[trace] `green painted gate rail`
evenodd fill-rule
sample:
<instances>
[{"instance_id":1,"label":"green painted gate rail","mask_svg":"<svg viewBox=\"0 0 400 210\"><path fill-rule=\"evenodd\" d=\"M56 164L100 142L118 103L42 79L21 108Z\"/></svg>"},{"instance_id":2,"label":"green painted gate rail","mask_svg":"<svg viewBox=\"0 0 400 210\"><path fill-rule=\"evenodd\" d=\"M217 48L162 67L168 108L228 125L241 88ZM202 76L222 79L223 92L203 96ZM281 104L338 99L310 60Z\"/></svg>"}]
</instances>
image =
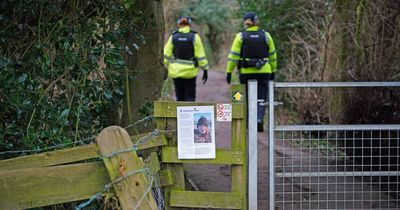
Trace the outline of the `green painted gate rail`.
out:
<instances>
[{"instance_id":1,"label":"green painted gate rail","mask_svg":"<svg viewBox=\"0 0 400 210\"><path fill-rule=\"evenodd\" d=\"M177 153L177 135L176 131L177 119L176 111L178 106L215 106L215 103L178 102L164 101L156 101L154 105L154 116L156 120L158 129L163 130L174 130L173 134L163 134L169 145L162 146L161 159L163 169L171 171L172 178L174 179L174 184L170 185L164 187L165 204L167 209L175 209L175 207L202 208L244 209L247 209L247 203L246 184L247 180L246 127L246 103L245 88L241 85L233 85L231 89L232 93L232 129L231 149L216 149L216 159L186 160L179 160ZM231 192L215 192L193 191L185 191L185 185L183 163L214 164L224 164L231 165Z\"/></svg>"},{"instance_id":2,"label":"green painted gate rail","mask_svg":"<svg viewBox=\"0 0 400 210\"><path fill-rule=\"evenodd\" d=\"M132 148L132 145L148 134L144 134L130 137L124 129L116 126L112 126L103 130L96 139L97 143L83 146L9 159L0 161L0 209L24 209L82 200L88 199L101 192L103 196L117 196L123 209L132 209L132 205L141 198L148 183L143 174L139 174L127 177L115 184L106 192L102 192L106 185L122 177L119 162L124 161L126 173L147 168L150 174L160 174L160 186L172 184L171 174L168 170L160 171L157 153L152 153L144 162L138 158L135 151L118 153L108 158L100 158L107 154L128 148ZM161 146L166 144L163 137L159 134L144 144L138 145L139 149L147 149ZM158 207L151 197L151 193L148 193L139 209L153 209ZM125 186L135 186L134 190ZM93 160L88 162L84 160Z\"/></svg>"}]
</instances>

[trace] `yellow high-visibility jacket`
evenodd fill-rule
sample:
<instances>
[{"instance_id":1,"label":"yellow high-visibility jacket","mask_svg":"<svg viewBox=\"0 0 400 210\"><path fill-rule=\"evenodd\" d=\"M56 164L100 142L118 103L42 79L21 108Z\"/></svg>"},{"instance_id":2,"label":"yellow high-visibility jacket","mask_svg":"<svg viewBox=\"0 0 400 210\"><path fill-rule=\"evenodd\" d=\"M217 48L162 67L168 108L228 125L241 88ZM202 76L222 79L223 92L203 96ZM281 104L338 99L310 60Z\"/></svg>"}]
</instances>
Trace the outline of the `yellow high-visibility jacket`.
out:
<instances>
[{"instance_id":1,"label":"yellow high-visibility jacket","mask_svg":"<svg viewBox=\"0 0 400 210\"><path fill-rule=\"evenodd\" d=\"M164 48L164 61L163 59L164 64L168 69L168 76L175 78L182 78L187 79L194 78L198 73L200 67L205 71L209 69L208 63L200 36L196 32L194 39L194 56L198 62L198 67L195 67L194 62L187 60L175 59L173 55L173 48L174 48L172 40L172 34L169 38ZM179 28L179 32L184 33L190 33L190 27L186 25L185 27Z\"/></svg>"},{"instance_id":2,"label":"yellow high-visibility jacket","mask_svg":"<svg viewBox=\"0 0 400 210\"><path fill-rule=\"evenodd\" d=\"M266 40L267 44L269 48L269 53L268 62L260 69L256 69L255 67L241 68L240 71L241 74L268 74L273 73L276 71L277 63L277 55L275 47L273 40L271 36L268 32L265 32ZM231 74L233 70L239 62L240 61L240 57L243 39L242 38L242 33L238 33L235 38L232 44L231 50L228 57L228 60L226 72ZM259 26L252 26L245 29L247 31L255 31L259 30Z\"/></svg>"}]
</instances>

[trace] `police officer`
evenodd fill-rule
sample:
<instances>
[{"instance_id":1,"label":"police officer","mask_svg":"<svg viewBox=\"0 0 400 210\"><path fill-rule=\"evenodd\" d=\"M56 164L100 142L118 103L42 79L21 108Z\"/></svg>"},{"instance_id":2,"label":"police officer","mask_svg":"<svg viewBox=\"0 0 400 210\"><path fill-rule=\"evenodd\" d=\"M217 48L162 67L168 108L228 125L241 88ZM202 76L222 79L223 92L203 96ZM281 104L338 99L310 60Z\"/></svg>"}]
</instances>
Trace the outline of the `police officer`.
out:
<instances>
[{"instance_id":1,"label":"police officer","mask_svg":"<svg viewBox=\"0 0 400 210\"><path fill-rule=\"evenodd\" d=\"M268 91L268 80L274 80L277 63L277 56L273 40L269 33L259 28L257 15L253 12L249 12L244 15L243 21L245 29L236 35L232 45L228 60L226 72L227 72L227 83L230 84L231 80L231 75L234 68L238 65L240 84L247 84L248 80L253 79L257 80L257 89L258 93L257 97L258 101L257 126L257 130L262 133L263 129L263 121L265 113L265 107Z\"/></svg>"},{"instance_id":2,"label":"police officer","mask_svg":"<svg viewBox=\"0 0 400 210\"><path fill-rule=\"evenodd\" d=\"M191 21L190 17L180 17L178 20L178 30L173 32L164 48L164 64L168 69L168 75L173 78L176 96L177 101L195 101L196 97L196 77L199 71L200 66L203 70L203 75L202 80L204 85L209 77L207 71L209 67L208 63L200 36L194 31L190 29Z\"/></svg>"}]
</instances>

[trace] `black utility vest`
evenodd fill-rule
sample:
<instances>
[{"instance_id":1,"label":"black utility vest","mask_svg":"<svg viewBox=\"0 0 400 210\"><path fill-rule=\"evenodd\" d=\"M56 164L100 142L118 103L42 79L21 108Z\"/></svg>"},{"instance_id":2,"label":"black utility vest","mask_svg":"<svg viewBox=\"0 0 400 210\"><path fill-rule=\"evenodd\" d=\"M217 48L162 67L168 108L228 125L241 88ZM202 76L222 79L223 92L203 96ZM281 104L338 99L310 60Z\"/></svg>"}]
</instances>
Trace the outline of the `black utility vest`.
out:
<instances>
[{"instance_id":1,"label":"black utility vest","mask_svg":"<svg viewBox=\"0 0 400 210\"><path fill-rule=\"evenodd\" d=\"M241 53L240 57L243 59L248 58L258 58L260 59L269 57L269 46L268 48L265 32L260 29L256 31L242 31L242 44Z\"/></svg>"},{"instance_id":2,"label":"black utility vest","mask_svg":"<svg viewBox=\"0 0 400 210\"><path fill-rule=\"evenodd\" d=\"M194 40L196 32L195 31L191 31L188 33L183 33L176 31L175 31L172 36L172 42L174 47L173 50L173 54L175 59L192 60L194 59Z\"/></svg>"}]
</instances>

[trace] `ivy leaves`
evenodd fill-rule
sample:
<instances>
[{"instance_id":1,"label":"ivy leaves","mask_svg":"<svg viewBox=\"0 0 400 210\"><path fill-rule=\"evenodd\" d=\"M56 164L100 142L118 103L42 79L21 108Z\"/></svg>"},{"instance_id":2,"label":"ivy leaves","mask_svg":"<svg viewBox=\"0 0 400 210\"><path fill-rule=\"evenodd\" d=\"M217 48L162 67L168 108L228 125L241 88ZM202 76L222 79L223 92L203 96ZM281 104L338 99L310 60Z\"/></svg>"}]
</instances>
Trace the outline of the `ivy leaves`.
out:
<instances>
[{"instance_id":1,"label":"ivy leaves","mask_svg":"<svg viewBox=\"0 0 400 210\"><path fill-rule=\"evenodd\" d=\"M49 0L31 1L18 1L6 0L1 3L0 8L6 12L1 16L0 29L0 72L0 151L43 148L63 143L70 143L86 137L92 136L107 125L111 116L109 111L123 98L123 84L126 65L121 53L120 41L128 31L136 32L135 23L129 18L138 19L132 9L128 11L125 4L119 1L97 1L93 0L83 1L54 2Z\"/></svg>"}]
</instances>

